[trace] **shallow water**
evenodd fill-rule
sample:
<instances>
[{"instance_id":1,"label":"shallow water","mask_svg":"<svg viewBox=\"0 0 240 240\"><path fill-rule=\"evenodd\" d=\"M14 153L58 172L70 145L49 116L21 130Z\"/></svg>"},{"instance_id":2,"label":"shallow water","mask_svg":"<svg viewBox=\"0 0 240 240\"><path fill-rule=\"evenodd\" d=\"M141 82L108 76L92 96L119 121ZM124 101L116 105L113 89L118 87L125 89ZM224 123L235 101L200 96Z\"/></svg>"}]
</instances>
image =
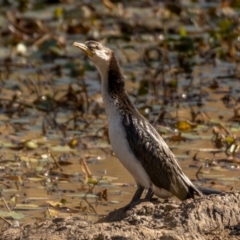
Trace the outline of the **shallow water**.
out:
<instances>
[{"instance_id":1,"label":"shallow water","mask_svg":"<svg viewBox=\"0 0 240 240\"><path fill-rule=\"evenodd\" d=\"M133 178L122 166L111 150L106 131L107 124L100 92L100 78L94 66L77 50L71 45L75 41L84 42L87 38L85 34L66 35L66 30L61 29L61 20L51 19L48 26L54 26L54 36L64 34L65 46L59 47L60 40L47 42L52 48L46 52L40 47L34 46L34 41L20 40L26 45L28 53L22 56L12 53L11 60L6 66L6 57L10 57L11 45L6 46L8 39L2 38L0 44L1 75L0 110L0 142L1 146L0 163L0 185L3 197L0 203L0 215L9 220L17 219L21 223L27 223L56 215L77 215L94 222L100 217L117 208L123 207L130 201L136 188ZM150 46L164 48L156 39L159 33L153 32L131 34L131 41L123 41L121 32L115 25L118 18L109 18L105 21L99 19L95 20L105 25L101 34L109 37L105 44L116 51L126 80L126 88L131 99L142 114L153 123L164 106L167 113L155 126L178 158L179 163L188 177L197 185L225 191L232 190L240 190L239 168L239 148L232 157L226 155L226 141L222 147L217 149L213 132L215 127L219 129L219 136L223 136L222 141L226 140L226 136L236 138L235 147L239 146L240 129L238 117L233 121L234 112L239 106L239 67L236 61L228 61L217 58L215 66L196 53L193 58L196 64L192 69L192 83L188 73L178 67L178 51L169 49L170 69L166 61L164 78L167 86L163 87L161 75L157 76L154 83L153 78L160 61L151 61L152 69L143 62L143 52ZM194 122L197 127L181 131L175 126L179 120L191 120L191 109L199 113ZM55 5L38 11L45 12L43 19L50 17ZM84 158L93 177L87 177L86 170L79 164ZM8 213L3 198L16 214ZM128 11L141 12L140 6L135 5ZM37 16L39 12L27 11L26 16ZM169 85L173 84L177 77L177 88L170 88ZM166 36L179 39L179 35L174 33ZM144 13L152 13L152 7L148 7ZM10 22L0 19L5 27ZM177 18L169 21L175 26ZM222 100L226 96L230 97L226 103ZM9 34L7 38L14 39L15 35ZM206 30L203 39L210 36ZM107 188L107 201L103 192ZM54 159L60 164L60 168L56 166ZM97 196L102 191L102 200ZM187 24L185 30L192 31ZM119 37L111 40L115 33ZM179 131L183 132L181 137L177 136ZM201 31L193 34L201 36ZM92 184L98 182L94 189ZM66 10L72 9L69 4ZM197 180L196 174L200 168ZM51 56L52 51L57 55ZM139 18L133 15L132 19ZM102 7L96 11L102 11ZM85 20L90 24L91 20Z\"/></svg>"}]
</instances>

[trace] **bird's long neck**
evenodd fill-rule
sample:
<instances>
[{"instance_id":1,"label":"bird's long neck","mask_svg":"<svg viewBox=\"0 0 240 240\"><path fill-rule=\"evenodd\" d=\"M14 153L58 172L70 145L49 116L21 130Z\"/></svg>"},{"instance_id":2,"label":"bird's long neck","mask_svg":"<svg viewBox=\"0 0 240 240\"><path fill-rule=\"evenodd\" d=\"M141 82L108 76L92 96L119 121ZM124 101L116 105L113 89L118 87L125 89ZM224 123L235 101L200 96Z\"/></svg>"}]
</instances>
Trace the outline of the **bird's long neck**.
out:
<instances>
[{"instance_id":1,"label":"bird's long neck","mask_svg":"<svg viewBox=\"0 0 240 240\"><path fill-rule=\"evenodd\" d=\"M115 56L113 52L112 55L111 60L109 63L108 70L104 73L106 74L101 74L102 80L102 91L103 99L105 104L107 115L111 114L110 111L113 107L116 108L124 114L130 111L135 111L135 108L128 97L125 91L125 87L124 78L121 72L120 67L118 61Z\"/></svg>"},{"instance_id":2,"label":"bird's long neck","mask_svg":"<svg viewBox=\"0 0 240 240\"><path fill-rule=\"evenodd\" d=\"M112 98L115 98L116 96L117 95L125 93L125 87L124 78L121 72L120 67L118 61L115 56L113 52L112 54L111 61L110 61L108 70L107 79L107 89L109 93Z\"/></svg>"}]
</instances>

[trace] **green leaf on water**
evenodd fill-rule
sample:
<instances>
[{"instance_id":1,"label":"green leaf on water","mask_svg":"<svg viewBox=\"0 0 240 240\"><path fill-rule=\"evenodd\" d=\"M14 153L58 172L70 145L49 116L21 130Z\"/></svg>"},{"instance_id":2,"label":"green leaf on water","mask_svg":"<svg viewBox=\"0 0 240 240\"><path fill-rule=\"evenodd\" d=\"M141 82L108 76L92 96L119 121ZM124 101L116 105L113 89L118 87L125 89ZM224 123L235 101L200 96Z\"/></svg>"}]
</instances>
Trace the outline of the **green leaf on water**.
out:
<instances>
[{"instance_id":1,"label":"green leaf on water","mask_svg":"<svg viewBox=\"0 0 240 240\"><path fill-rule=\"evenodd\" d=\"M231 20L227 19L225 19L219 22L219 27L222 32L226 32L230 30L232 26L233 25Z\"/></svg>"},{"instance_id":2,"label":"green leaf on water","mask_svg":"<svg viewBox=\"0 0 240 240\"><path fill-rule=\"evenodd\" d=\"M18 220L23 218L26 216L24 214L15 212L14 211L8 212L4 211L0 211L0 216L3 217L12 217L14 219Z\"/></svg>"},{"instance_id":3,"label":"green leaf on water","mask_svg":"<svg viewBox=\"0 0 240 240\"><path fill-rule=\"evenodd\" d=\"M181 26L179 29L179 35L182 37L186 37L187 35L186 28L185 30L184 26Z\"/></svg>"}]
</instances>

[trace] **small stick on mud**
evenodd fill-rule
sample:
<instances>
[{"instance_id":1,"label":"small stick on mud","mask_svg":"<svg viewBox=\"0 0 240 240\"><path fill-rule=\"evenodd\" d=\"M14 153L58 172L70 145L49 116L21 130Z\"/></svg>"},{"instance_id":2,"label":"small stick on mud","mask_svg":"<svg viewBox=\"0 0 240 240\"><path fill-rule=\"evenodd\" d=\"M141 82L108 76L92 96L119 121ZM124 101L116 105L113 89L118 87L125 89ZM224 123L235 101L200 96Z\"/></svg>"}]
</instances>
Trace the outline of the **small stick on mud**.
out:
<instances>
[{"instance_id":1,"label":"small stick on mud","mask_svg":"<svg viewBox=\"0 0 240 240\"><path fill-rule=\"evenodd\" d=\"M199 174L200 174L202 169L202 165L201 165L196 173L196 177L198 180L202 180L199 178Z\"/></svg>"},{"instance_id":2,"label":"small stick on mud","mask_svg":"<svg viewBox=\"0 0 240 240\"><path fill-rule=\"evenodd\" d=\"M0 218L11 226L12 226L12 223L7 220L1 216L0 217Z\"/></svg>"}]
</instances>

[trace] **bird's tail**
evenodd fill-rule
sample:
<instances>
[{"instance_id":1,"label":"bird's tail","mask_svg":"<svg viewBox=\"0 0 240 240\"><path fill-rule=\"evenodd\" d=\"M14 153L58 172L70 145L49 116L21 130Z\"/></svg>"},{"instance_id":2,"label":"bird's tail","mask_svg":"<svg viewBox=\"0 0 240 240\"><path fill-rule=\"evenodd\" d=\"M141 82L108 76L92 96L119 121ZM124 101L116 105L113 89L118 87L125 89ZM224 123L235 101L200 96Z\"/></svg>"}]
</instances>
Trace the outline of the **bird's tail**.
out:
<instances>
[{"instance_id":1,"label":"bird's tail","mask_svg":"<svg viewBox=\"0 0 240 240\"><path fill-rule=\"evenodd\" d=\"M197 186L199 187L197 187L199 191L201 191L204 195L217 194L221 194L222 192L221 191L209 188L201 187Z\"/></svg>"}]
</instances>

